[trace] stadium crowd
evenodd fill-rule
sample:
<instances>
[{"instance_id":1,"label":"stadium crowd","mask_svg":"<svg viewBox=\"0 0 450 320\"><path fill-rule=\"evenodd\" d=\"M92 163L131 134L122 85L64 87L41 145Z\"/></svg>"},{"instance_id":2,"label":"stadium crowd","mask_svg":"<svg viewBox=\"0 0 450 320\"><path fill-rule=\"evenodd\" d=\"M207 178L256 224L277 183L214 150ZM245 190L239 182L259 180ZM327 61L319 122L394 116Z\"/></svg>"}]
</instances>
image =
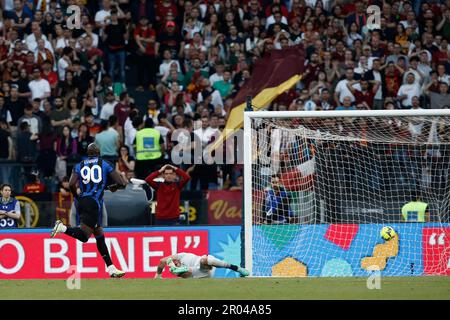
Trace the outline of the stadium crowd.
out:
<instances>
[{"instance_id":1,"label":"stadium crowd","mask_svg":"<svg viewBox=\"0 0 450 320\"><path fill-rule=\"evenodd\" d=\"M0 158L36 166L42 176L60 182L70 173L71 165L86 155L88 143L98 142L103 156L116 163L118 169L133 177L143 178L159 164L171 162L171 133L177 129L186 129L192 141L196 140L205 148L225 126L235 95L251 76L253 61L271 52L301 43L306 50L305 71L301 81L293 88L282 94L269 106L269 110L325 110L446 108L450 107L450 0L411 1L341 0L201 0L197 1L179 0L104 0L100 1L72 0L2 0L0 29ZM191 175L190 189L227 188L242 188L242 165L214 165L203 163L183 166ZM368 24L369 18L365 8L375 4L382 10L379 24ZM77 5L81 13L81 26L77 27L67 9L71 5ZM152 138L152 154L144 154L141 149L148 137ZM145 105L136 102L135 95L149 93Z\"/></svg>"}]
</instances>

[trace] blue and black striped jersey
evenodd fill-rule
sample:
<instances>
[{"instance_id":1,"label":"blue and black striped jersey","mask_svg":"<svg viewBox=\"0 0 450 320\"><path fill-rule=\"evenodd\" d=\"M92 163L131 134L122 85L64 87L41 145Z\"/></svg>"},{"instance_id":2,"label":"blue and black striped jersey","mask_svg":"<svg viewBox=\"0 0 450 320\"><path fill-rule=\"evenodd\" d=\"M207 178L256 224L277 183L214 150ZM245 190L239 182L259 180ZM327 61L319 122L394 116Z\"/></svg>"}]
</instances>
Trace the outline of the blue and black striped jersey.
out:
<instances>
[{"instance_id":1,"label":"blue and black striped jersey","mask_svg":"<svg viewBox=\"0 0 450 320\"><path fill-rule=\"evenodd\" d=\"M79 185L81 192L79 196L84 197L88 196L94 198L97 202L101 202L103 198L104 191L106 187L109 174L114 170L113 165L109 162L99 157L91 157L87 159L82 161L74 167L74 172L79 176Z\"/></svg>"}]
</instances>

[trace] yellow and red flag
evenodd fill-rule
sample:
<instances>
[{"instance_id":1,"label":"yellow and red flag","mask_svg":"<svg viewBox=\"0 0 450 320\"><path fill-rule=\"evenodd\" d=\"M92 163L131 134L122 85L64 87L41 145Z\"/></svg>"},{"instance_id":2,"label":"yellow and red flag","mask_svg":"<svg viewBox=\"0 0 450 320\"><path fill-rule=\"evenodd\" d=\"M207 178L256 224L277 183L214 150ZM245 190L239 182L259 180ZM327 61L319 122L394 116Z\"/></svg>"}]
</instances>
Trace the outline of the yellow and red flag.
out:
<instances>
[{"instance_id":1,"label":"yellow and red flag","mask_svg":"<svg viewBox=\"0 0 450 320\"><path fill-rule=\"evenodd\" d=\"M285 49L279 50L274 49L266 56L257 60L254 65L251 77L244 85L233 100L233 105L225 128L221 135L212 146L210 150L215 150L229 137L233 135L238 129L242 128L243 122L244 111L246 107L246 96L252 96L252 106L254 111L260 110L267 106L277 97L284 92L290 89L300 81L305 65L305 51L303 45L299 44Z\"/></svg>"}]
</instances>

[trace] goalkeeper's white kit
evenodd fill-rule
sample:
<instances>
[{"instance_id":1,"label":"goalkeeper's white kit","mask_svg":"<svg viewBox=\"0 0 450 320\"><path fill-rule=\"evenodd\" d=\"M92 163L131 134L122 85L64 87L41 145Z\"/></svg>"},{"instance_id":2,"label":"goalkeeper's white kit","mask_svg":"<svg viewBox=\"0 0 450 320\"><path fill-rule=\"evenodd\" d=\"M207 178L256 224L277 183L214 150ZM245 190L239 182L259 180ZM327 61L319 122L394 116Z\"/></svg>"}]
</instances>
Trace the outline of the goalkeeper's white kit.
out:
<instances>
[{"instance_id":1,"label":"goalkeeper's white kit","mask_svg":"<svg viewBox=\"0 0 450 320\"><path fill-rule=\"evenodd\" d=\"M213 270L209 269L202 268L200 262L201 258L203 257L207 257L207 255L203 256L199 256L191 253L179 253L175 255L174 254L174 258L180 260L181 264L189 268L192 273L192 277L195 278L202 278L211 277L212 273Z\"/></svg>"}]
</instances>

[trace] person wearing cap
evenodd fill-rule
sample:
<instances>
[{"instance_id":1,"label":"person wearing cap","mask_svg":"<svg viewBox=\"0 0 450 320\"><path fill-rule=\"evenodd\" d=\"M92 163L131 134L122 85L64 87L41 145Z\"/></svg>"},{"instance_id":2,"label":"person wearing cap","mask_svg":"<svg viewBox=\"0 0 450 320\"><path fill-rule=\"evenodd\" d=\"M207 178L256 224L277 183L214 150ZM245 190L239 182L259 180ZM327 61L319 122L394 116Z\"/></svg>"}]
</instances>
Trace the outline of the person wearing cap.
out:
<instances>
[{"instance_id":1,"label":"person wearing cap","mask_svg":"<svg viewBox=\"0 0 450 320\"><path fill-rule=\"evenodd\" d=\"M166 23L166 27L169 28L173 28L171 27L175 28L176 26L176 25L174 21L167 21Z\"/></svg>"},{"instance_id":2,"label":"person wearing cap","mask_svg":"<svg viewBox=\"0 0 450 320\"><path fill-rule=\"evenodd\" d=\"M29 104L25 107L24 111L24 115L18 119L18 124L19 128L22 122L26 122L29 124L31 133L36 134L40 134L42 130L42 122L41 118L33 114L33 106Z\"/></svg>"},{"instance_id":3,"label":"person wearing cap","mask_svg":"<svg viewBox=\"0 0 450 320\"><path fill-rule=\"evenodd\" d=\"M157 38L157 42L160 43L160 47L157 48L156 54L159 54L160 52L164 52L164 50L169 50L171 59L178 59L178 57L182 56L183 51L185 44L184 40L180 34L177 30L176 25L174 21L169 20L165 24L165 28L159 34Z\"/></svg>"}]
</instances>

